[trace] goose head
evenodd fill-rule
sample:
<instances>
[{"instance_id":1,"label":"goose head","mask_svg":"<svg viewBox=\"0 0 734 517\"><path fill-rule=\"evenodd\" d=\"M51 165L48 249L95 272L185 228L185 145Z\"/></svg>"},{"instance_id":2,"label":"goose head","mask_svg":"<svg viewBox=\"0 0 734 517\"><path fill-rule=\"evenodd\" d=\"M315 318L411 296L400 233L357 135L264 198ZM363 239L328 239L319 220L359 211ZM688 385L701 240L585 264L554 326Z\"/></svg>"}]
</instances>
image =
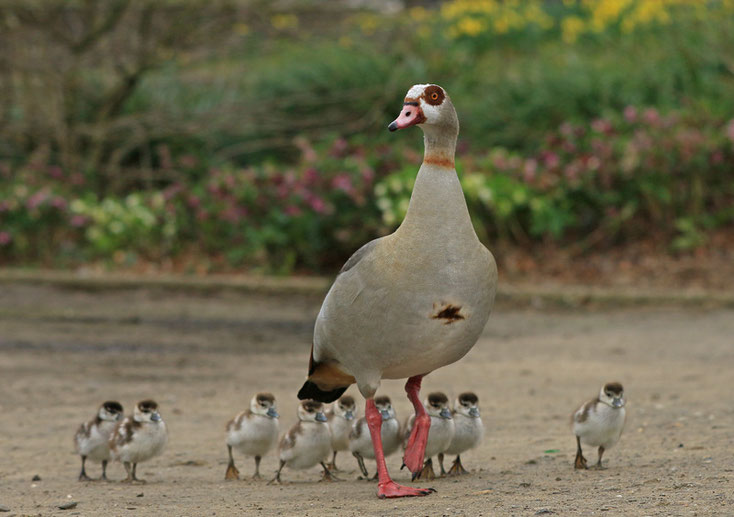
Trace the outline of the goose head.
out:
<instances>
[{"instance_id":1,"label":"goose head","mask_svg":"<svg viewBox=\"0 0 734 517\"><path fill-rule=\"evenodd\" d=\"M397 118L387 126L390 131L394 131L416 125L421 126L425 132L430 128L453 129L457 134L459 125L457 115L451 100L442 87L434 84L417 84L410 88L405 97L402 110Z\"/></svg>"},{"instance_id":2,"label":"goose head","mask_svg":"<svg viewBox=\"0 0 734 517\"><path fill-rule=\"evenodd\" d=\"M426 411L430 416L446 419L451 419L452 417L451 412L448 405L449 403L447 396L441 392L435 392L429 394L424 404Z\"/></svg>"},{"instance_id":3,"label":"goose head","mask_svg":"<svg viewBox=\"0 0 734 517\"><path fill-rule=\"evenodd\" d=\"M395 412L392 406L390 398L386 396L375 397L375 405L380 413L383 421L386 421L396 417Z\"/></svg>"},{"instance_id":4,"label":"goose head","mask_svg":"<svg viewBox=\"0 0 734 517\"><path fill-rule=\"evenodd\" d=\"M136 405L134 413L134 420L143 423L159 423L162 419L158 409L158 404L152 400L142 400Z\"/></svg>"},{"instance_id":5,"label":"goose head","mask_svg":"<svg viewBox=\"0 0 734 517\"><path fill-rule=\"evenodd\" d=\"M356 406L355 401L353 397L348 395L344 395L334 405L334 413L348 421L354 419L356 411Z\"/></svg>"},{"instance_id":6,"label":"goose head","mask_svg":"<svg viewBox=\"0 0 734 517\"><path fill-rule=\"evenodd\" d=\"M480 414L478 406L478 397L472 392L464 392L457 397L454 407L454 412L470 418L478 418Z\"/></svg>"},{"instance_id":7,"label":"goose head","mask_svg":"<svg viewBox=\"0 0 734 517\"><path fill-rule=\"evenodd\" d=\"M100 420L105 421L118 421L122 418L123 414L123 407L119 402L115 401L105 401L99 409L98 416Z\"/></svg>"},{"instance_id":8,"label":"goose head","mask_svg":"<svg viewBox=\"0 0 734 517\"><path fill-rule=\"evenodd\" d=\"M312 400L303 400L298 407L298 417L301 422L326 422L327 419L323 411L323 403Z\"/></svg>"},{"instance_id":9,"label":"goose head","mask_svg":"<svg viewBox=\"0 0 734 517\"><path fill-rule=\"evenodd\" d=\"M603 403L615 409L624 407L625 403L623 387L619 382L611 382L604 385L600 391L599 400Z\"/></svg>"},{"instance_id":10,"label":"goose head","mask_svg":"<svg viewBox=\"0 0 734 517\"><path fill-rule=\"evenodd\" d=\"M274 396L270 393L262 392L257 394L250 400L250 409L252 413L270 418L278 418L279 416Z\"/></svg>"}]
</instances>

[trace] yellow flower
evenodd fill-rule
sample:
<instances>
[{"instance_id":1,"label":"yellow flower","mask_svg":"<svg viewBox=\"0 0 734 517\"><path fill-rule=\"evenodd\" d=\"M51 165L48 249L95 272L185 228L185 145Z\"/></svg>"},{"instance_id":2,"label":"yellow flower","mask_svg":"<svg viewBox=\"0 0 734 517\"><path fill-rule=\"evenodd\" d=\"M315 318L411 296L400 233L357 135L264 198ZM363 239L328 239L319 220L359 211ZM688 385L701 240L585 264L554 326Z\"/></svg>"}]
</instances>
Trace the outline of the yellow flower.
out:
<instances>
[{"instance_id":1,"label":"yellow flower","mask_svg":"<svg viewBox=\"0 0 734 517\"><path fill-rule=\"evenodd\" d=\"M479 20L475 17L464 17L456 24L456 28L459 34L460 35L475 36L479 34L485 30L485 26L483 22Z\"/></svg>"},{"instance_id":2,"label":"yellow flower","mask_svg":"<svg viewBox=\"0 0 734 517\"><path fill-rule=\"evenodd\" d=\"M499 34L504 34L508 32L510 28L509 18L505 16L502 16L494 20L494 30Z\"/></svg>"},{"instance_id":3,"label":"yellow flower","mask_svg":"<svg viewBox=\"0 0 734 517\"><path fill-rule=\"evenodd\" d=\"M573 43L577 40L579 35L584 31L584 22L579 16L570 16L562 20L561 25L562 38L565 43Z\"/></svg>"},{"instance_id":4,"label":"yellow flower","mask_svg":"<svg viewBox=\"0 0 734 517\"><path fill-rule=\"evenodd\" d=\"M298 19L295 15L291 14L276 14L271 17L271 23L274 28L278 30L282 30L294 28L298 26Z\"/></svg>"},{"instance_id":5,"label":"yellow flower","mask_svg":"<svg viewBox=\"0 0 734 517\"><path fill-rule=\"evenodd\" d=\"M379 25L379 19L374 15L365 15L360 17L359 22L360 27L363 33L367 35L370 35L374 33Z\"/></svg>"}]
</instances>

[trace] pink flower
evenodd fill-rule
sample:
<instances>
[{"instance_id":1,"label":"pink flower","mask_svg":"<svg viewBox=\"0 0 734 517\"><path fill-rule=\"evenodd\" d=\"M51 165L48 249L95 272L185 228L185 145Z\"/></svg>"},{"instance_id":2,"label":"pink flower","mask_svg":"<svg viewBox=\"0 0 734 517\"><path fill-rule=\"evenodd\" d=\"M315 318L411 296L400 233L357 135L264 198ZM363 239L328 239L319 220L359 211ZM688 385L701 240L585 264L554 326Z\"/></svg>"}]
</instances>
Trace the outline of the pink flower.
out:
<instances>
[{"instance_id":1,"label":"pink flower","mask_svg":"<svg viewBox=\"0 0 734 517\"><path fill-rule=\"evenodd\" d=\"M538 162L534 159L529 159L525 161L523 168L523 177L525 181L529 183L533 181L536 177Z\"/></svg>"},{"instance_id":2,"label":"pink flower","mask_svg":"<svg viewBox=\"0 0 734 517\"><path fill-rule=\"evenodd\" d=\"M655 108L649 108L644 111L643 116L643 120L647 123L652 126L657 126L660 124L661 120L659 113Z\"/></svg>"},{"instance_id":3,"label":"pink flower","mask_svg":"<svg viewBox=\"0 0 734 517\"><path fill-rule=\"evenodd\" d=\"M307 163L312 163L316 161L318 157L317 153L313 148L310 143L305 137L299 137L294 140L294 143L302 153L302 160Z\"/></svg>"},{"instance_id":4,"label":"pink flower","mask_svg":"<svg viewBox=\"0 0 734 517\"><path fill-rule=\"evenodd\" d=\"M593 130L599 133L607 134L612 131L612 126L610 122L604 119L596 119L590 124Z\"/></svg>"},{"instance_id":5,"label":"pink flower","mask_svg":"<svg viewBox=\"0 0 734 517\"><path fill-rule=\"evenodd\" d=\"M329 152L330 155L334 157L343 157L348 149L348 144L345 138L337 138L333 143Z\"/></svg>"},{"instance_id":6,"label":"pink flower","mask_svg":"<svg viewBox=\"0 0 734 517\"><path fill-rule=\"evenodd\" d=\"M319 173L314 167L309 167L304 171L303 176L304 181L307 185L311 185L317 183L319 178Z\"/></svg>"},{"instance_id":7,"label":"pink flower","mask_svg":"<svg viewBox=\"0 0 734 517\"><path fill-rule=\"evenodd\" d=\"M38 191L29 197L26 202L26 205L29 210L33 210L42 204L47 200L47 193L43 191Z\"/></svg>"},{"instance_id":8,"label":"pink flower","mask_svg":"<svg viewBox=\"0 0 734 517\"><path fill-rule=\"evenodd\" d=\"M299 216L302 212L300 208L298 206L294 205L288 205L285 209L285 213L289 216L294 217Z\"/></svg>"},{"instance_id":9,"label":"pink flower","mask_svg":"<svg viewBox=\"0 0 734 517\"><path fill-rule=\"evenodd\" d=\"M10 203L7 201L3 201L0 201L0 213L7 211L10 209Z\"/></svg>"},{"instance_id":10,"label":"pink flower","mask_svg":"<svg viewBox=\"0 0 734 517\"><path fill-rule=\"evenodd\" d=\"M67 207L67 203L65 199L59 196L57 196L52 199L51 204L53 207L59 210L65 210Z\"/></svg>"},{"instance_id":11,"label":"pink flower","mask_svg":"<svg viewBox=\"0 0 734 517\"><path fill-rule=\"evenodd\" d=\"M551 151L546 151L542 153L542 158L546 167L551 169L557 167L560 161L560 160L557 154Z\"/></svg>"},{"instance_id":12,"label":"pink flower","mask_svg":"<svg viewBox=\"0 0 734 517\"><path fill-rule=\"evenodd\" d=\"M327 211L327 207L325 202L319 197L314 195L310 195L307 201L312 209L317 213L323 214Z\"/></svg>"},{"instance_id":13,"label":"pink flower","mask_svg":"<svg viewBox=\"0 0 734 517\"><path fill-rule=\"evenodd\" d=\"M374 171L371 167L367 166L365 166L360 172L363 179L365 183L370 184L373 180L375 176L375 172Z\"/></svg>"},{"instance_id":14,"label":"pink flower","mask_svg":"<svg viewBox=\"0 0 734 517\"><path fill-rule=\"evenodd\" d=\"M171 199L177 195L177 194L183 190L183 186L179 183L177 183L167 188L163 192L163 196L166 201Z\"/></svg>"},{"instance_id":15,"label":"pink flower","mask_svg":"<svg viewBox=\"0 0 734 517\"><path fill-rule=\"evenodd\" d=\"M726 127L726 135L729 140L733 143L734 143L734 119L731 119L728 123Z\"/></svg>"},{"instance_id":16,"label":"pink flower","mask_svg":"<svg viewBox=\"0 0 734 517\"><path fill-rule=\"evenodd\" d=\"M568 122L563 122L559 127L559 131L562 135L566 137L570 137L573 136L574 131L573 130L573 125Z\"/></svg>"},{"instance_id":17,"label":"pink flower","mask_svg":"<svg viewBox=\"0 0 734 517\"><path fill-rule=\"evenodd\" d=\"M8 232L4 231L0 231L0 246L4 246L9 244L12 240L12 236Z\"/></svg>"},{"instance_id":18,"label":"pink flower","mask_svg":"<svg viewBox=\"0 0 734 517\"><path fill-rule=\"evenodd\" d=\"M63 170L58 166L50 166L48 169L48 174L53 178L57 179L61 179L63 176Z\"/></svg>"},{"instance_id":19,"label":"pink flower","mask_svg":"<svg viewBox=\"0 0 734 517\"><path fill-rule=\"evenodd\" d=\"M200 206L201 202L200 198L197 196L193 194L192 194L188 196L188 200L187 201L189 206L193 208L197 208Z\"/></svg>"},{"instance_id":20,"label":"pink flower","mask_svg":"<svg viewBox=\"0 0 734 517\"><path fill-rule=\"evenodd\" d=\"M70 224L74 227L81 227L86 225L87 223L87 218L83 215L82 215L77 214L72 216L70 220Z\"/></svg>"},{"instance_id":21,"label":"pink flower","mask_svg":"<svg viewBox=\"0 0 734 517\"><path fill-rule=\"evenodd\" d=\"M637 119L637 109L633 106L629 105L624 109L623 113L624 117L627 122L632 123L636 121Z\"/></svg>"},{"instance_id":22,"label":"pink flower","mask_svg":"<svg viewBox=\"0 0 734 517\"><path fill-rule=\"evenodd\" d=\"M334 177L332 181L332 188L340 190L350 195L354 190L354 188L350 177L347 174L343 173Z\"/></svg>"}]
</instances>

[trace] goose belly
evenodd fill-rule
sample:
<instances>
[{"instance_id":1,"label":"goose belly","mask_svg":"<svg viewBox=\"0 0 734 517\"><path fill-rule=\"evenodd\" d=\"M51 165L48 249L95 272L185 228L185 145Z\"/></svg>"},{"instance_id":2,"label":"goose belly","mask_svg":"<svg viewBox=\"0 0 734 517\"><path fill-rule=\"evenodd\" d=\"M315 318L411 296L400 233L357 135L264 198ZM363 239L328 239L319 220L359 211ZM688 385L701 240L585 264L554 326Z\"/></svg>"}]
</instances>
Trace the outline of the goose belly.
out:
<instances>
[{"instance_id":1,"label":"goose belly","mask_svg":"<svg viewBox=\"0 0 734 517\"><path fill-rule=\"evenodd\" d=\"M402 290L393 286L384 286L356 296L349 305L332 304L328 296L317 322L315 341L325 357L334 359L359 380L362 372L372 375L378 371L381 378L398 379L426 373L459 360L471 349L479 337L488 319L494 297L494 285L488 280L477 282L468 275L452 282L444 282L444 287L437 288L431 284Z\"/></svg>"}]
</instances>

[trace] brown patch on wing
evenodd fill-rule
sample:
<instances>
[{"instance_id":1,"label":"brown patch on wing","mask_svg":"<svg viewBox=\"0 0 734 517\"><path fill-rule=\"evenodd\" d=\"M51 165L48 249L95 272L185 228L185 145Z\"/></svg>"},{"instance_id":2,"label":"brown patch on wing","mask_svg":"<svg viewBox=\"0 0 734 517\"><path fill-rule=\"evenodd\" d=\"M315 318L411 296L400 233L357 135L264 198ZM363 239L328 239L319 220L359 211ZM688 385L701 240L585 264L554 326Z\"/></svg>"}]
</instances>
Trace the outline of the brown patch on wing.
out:
<instances>
[{"instance_id":1,"label":"brown patch on wing","mask_svg":"<svg viewBox=\"0 0 734 517\"><path fill-rule=\"evenodd\" d=\"M235 430L239 430L241 427L244 419L249 419L252 414L252 412L249 408L236 416L227 423L226 428L227 431Z\"/></svg>"},{"instance_id":2,"label":"brown patch on wing","mask_svg":"<svg viewBox=\"0 0 734 517\"><path fill-rule=\"evenodd\" d=\"M582 406L580 414L578 411L573 415L573 419L575 422L582 423L587 420L592 409L597 403L599 399L595 399L589 401Z\"/></svg>"},{"instance_id":3,"label":"brown patch on wing","mask_svg":"<svg viewBox=\"0 0 734 517\"><path fill-rule=\"evenodd\" d=\"M462 307L450 304L446 304L441 307L436 314L430 316L434 319L440 319L445 320L443 324L450 324L456 321L465 319L463 315L460 312Z\"/></svg>"},{"instance_id":4,"label":"brown patch on wing","mask_svg":"<svg viewBox=\"0 0 734 517\"><path fill-rule=\"evenodd\" d=\"M279 450L286 450L291 448L295 445L296 437L297 435L302 433L301 421L299 422L289 429L289 430L282 438L279 444Z\"/></svg>"},{"instance_id":5,"label":"brown patch on wing","mask_svg":"<svg viewBox=\"0 0 734 517\"><path fill-rule=\"evenodd\" d=\"M366 424L366 417L361 417L352 428L349 435L349 439L357 439L361 436L362 432L362 428L364 424Z\"/></svg>"},{"instance_id":6,"label":"brown patch on wing","mask_svg":"<svg viewBox=\"0 0 734 517\"><path fill-rule=\"evenodd\" d=\"M139 428L143 425L132 417L127 417L116 427L114 432L110 439L109 444L111 449L115 449L131 442L133 438L134 430Z\"/></svg>"},{"instance_id":7,"label":"brown patch on wing","mask_svg":"<svg viewBox=\"0 0 734 517\"><path fill-rule=\"evenodd\" d=\"M78 429L75 435L75 441L82 439L88 439L90 436L92 426L97 419L89 422L82 423Z\"/></svg>"}]
</instances>

